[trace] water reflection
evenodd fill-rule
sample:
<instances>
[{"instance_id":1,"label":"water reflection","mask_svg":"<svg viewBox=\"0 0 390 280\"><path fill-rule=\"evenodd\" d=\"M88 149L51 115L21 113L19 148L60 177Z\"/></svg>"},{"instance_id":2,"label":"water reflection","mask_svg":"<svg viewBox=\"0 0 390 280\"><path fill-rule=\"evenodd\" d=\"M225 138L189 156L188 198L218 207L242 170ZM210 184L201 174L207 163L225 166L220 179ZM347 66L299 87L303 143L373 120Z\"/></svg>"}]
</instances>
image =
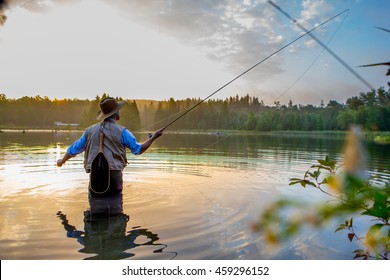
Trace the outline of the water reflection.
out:
<instances>
[{"instance_id":1,"label":"water reflection","mask_svg":"<svg viewBox=\"0 0 390 280\"><path fill-rule=\"evenodd\" d=\"M138 157L129 156L129 165L124 172L125 189L124 197L116 201L96 200L86 201L88 179L83 167L83 156L76 157L60 170L55 166L55 162L68 146L81 135L77 132L71 133L31 132L24 133L0 133L0 259L124 259L166 259L170 258L191 259L298 259L302 258L351 259L351 254L356 248L344 247L345 236L333 234L334 226L314 232L303 232L299 244L304 244L306 249L296 243L288 244L276 253L262 248L262 236L253 235L250 231L250 225L254 223L265 206L274 199L284 196L306 202L321 202L323 198L320 193L297 187L288 187L289 178L301 177L311 164L327 155L341 163L343 139L331 136L325 138L300 135L232 135L215 145L219 138L213 134L167 134L158 141L151 152ZM390 145L367 144L370 156L368 164L375 181L381 185L390 180ZM336 226L351 217L341 217ZM138 135L138 139L145 139L147 135ZM320 242L314 240L320 234Z\"/></svg>"},{"instance_id":2,"label":"water reflection","mask_svg":"<svg viewBox=\"0 0 390 280\"><path fill-rule=\"evenodd\" d=\"M145 246L154 246L153 254L167 254L171 260L177 256L177 252L165 252L167 245L158 242L160 238L154 233L149 230L137 226L126 232L127 225L131 217L123 212L123 194L119 195L107 198L103 198L89 197L90 210L84 211L84 230L79 230L69 222L67 215L59 211L57 215L65 229L67 238L73 238L84 247L77 252L87 254L93 254L93 256L84 258L88 260L105 259L124 259L136 256L131 250L138 247ZM145 240L145 237L147 241L140 243L136 240L141 239Z\"/></svg>"}]
</instances>

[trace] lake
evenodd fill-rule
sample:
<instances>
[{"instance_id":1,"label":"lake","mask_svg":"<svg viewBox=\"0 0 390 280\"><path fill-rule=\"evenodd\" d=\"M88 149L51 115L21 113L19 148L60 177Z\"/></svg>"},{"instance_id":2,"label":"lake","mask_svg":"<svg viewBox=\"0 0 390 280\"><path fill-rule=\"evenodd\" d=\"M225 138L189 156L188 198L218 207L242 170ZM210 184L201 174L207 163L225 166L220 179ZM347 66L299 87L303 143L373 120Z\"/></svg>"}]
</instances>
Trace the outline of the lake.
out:
<instances>
[{"instance_id":1,"label":"lake","mask_svg":"<svg viewBox=\"0 0 390 280\"><path fill-rule=\"evenodd\" d=\"M330 198L317 191L297 186L288 186L290 178L301 177L312 164L328 155L340 163L342 158L343 137L334 135L298 134L230 135L223 139L214 134L178 133L166 133L154 143L153 147L141 156L128 155L129 164L124 171L124 186L123 197L116 197L109 200L88 200L88 175L84 172L82 154L74 158L58 169L55 164L70 144L80 136L80 132L28 132L0 132L0 259L179 259L192 260L223 259L352 259L354 250L362 247L355 241L349 242L345 234L334 229L350 217L341 217L320 229L306 228L294 238L284 241L278 248L270 248L265 244L264 237L250 228L258 219L262 210L273 201L280 198L292 198L309 203L324 203ZM390 168L390 145L365 144L370 154L369 173L377 175L378 182L389 180ZM109 211L113 215L103 218L92 218L90 212ZM147 136L136 134L141 143Z\"/></svg>"}]
</instances>

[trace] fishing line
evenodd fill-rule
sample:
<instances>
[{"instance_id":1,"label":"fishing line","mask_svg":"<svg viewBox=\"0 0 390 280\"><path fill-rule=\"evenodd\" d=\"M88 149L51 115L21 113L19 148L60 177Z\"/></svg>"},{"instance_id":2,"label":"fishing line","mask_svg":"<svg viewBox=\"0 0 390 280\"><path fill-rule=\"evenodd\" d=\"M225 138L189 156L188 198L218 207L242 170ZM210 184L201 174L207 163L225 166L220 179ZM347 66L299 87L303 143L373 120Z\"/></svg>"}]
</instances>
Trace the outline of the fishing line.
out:
<instances>
[{"instance_id":1,"label":"fishing line","mask_svg":"<svg viewBox=\"0 0 390 280\"><path fill-rule=\"evenodd\" d=\"M321 51L318 55L299 77L281 94L276 98L275 103L297 83L310 69L317 61L322 54L325 50L323 47ZM194 154L200 153L200 152L209 148L221 142L230 136L232 135L228 134L217 141L205 147L200 149L193 153ZM342 22L340 23L335 31L332 35L330 39L328 40L327 45L329 45L332 40L338 32L341 27L344 23L347 17L348 17L349 11L348 11L346 16L344 17ZM249 120L244 123L244 124L237 128L235 130L239 130L245 126L249 123Z\"/></svg>"},{"instance_id":2,"label":"fishing line","mask_svg":"<svg viewBox=\"0 0 390 280\"><path fill-rule=\"evenodd\" d=\"M390 32L390 29L388 29L380 27L376 27L376 28L386 32Z\"/></svg>"},{"instance_id":3,"label":"fishing line","mask_svg":"<svg viewBox=\"0 0 390 280\"><path fill-rule=\"evenodd\" d=\"M215 94L229 85L259 65L278 53L294 43L303 37L309 34L313 31L324 25L330 21L349 11L349 8L343 11L325 21L309 30L305 30L305 33L295 39L277 50L249 68L228 82L194 105L188 109L183 112L183 111L177 113L168 117L146 126L139 130L139 132L149 127L151 127L157 124L165 121L174 117L175 116L180 115L163 127L163 131L170 126L178 120L200 105Z\"/></svg>"},{"instance_id":4,"label":"fishing line","mask_svg":"<svg viewBox=\"0 0 390 280\"><path fill-rule=\"evenodd\" d=\"M311 32L317 29L332 20L343 14L350 9L346 9L322 23L307 31L306 29L305 33L295 39L271 54L255 64L237 76L225 84L197 103L193 106L186 110L180 114L180 112L174 115L181 114L162 128L164 130L193 110L215 94L229 85L259 65L278 53L294 43L298 40L307 35ZM226 139L230 135L227 135L216 142L202 149L203 150L216 144ZM240 128L244 127L248 122L245 122ZM203 193L197 190L202 194L207 198L207 196ZM172 116L168 117L171 118Z\"/></svg>"},{"instance_id":5,"label":"fishing line","mask_svg":"<svg viewBox=\"0 0 390 280\"><path fill-rule=\"evenodd\" d=\"M170 126L178 120L183 117L194 109L200 105L205 101L214 95L218 92L226 87L247 73L270 58L286 48L294 43L303 37L309 34L313 31L324 25L330 21L334 19L348 11L350 10L348 9L347 9L343 11L325 21L309 30L307 30L301 35L292 41L277 50L252 66L237 76L222 86L206 97L193 106L187 110L185 111L172 121L163 127L163 131L164 130Z\"/></svg>"},{"instance_id":6,"label":"fishing line","mask_svg":"<svg viewBox=\"0 0 390 280\"><path fill-rule=\"evenodd\" d=\"M371 85L362 77L354 70L343 60L323 43L319 39L309 32L308 35L319 44L327 51L348 70L357 78L364 84L368 87L370 91L375 89L375 88ZM307 29L300 24L299 24L297 20L292 17L279 6L274 3L270 0L267 2L279 11L289 19L293 21L297 26L305 32L307 32Z\"/></svg>"},{"instance_id":7,"label":"fishing line","mask_svg":"<svg viewBox=\"0 0 390 280\"><path fill-rule=\"evenodd\" d=\"M325 50L323 47L321 51L315 59L306 69L288 88L283 92L279 95L275 101L276 102L296 84L311 68L314 65ZM326 45L327 46L328 46L338 32L341 27L344 23L347 17L348 17L349 11L345 17L344 17L342 22L339 24L337 28L328 41Z\"/></svg>"},{"instance_id":8,"label":"fishing line","mask_svg":"<svg viewBox=\"0 0 390 280\"><path fill-rule=\"evenodd\" d=\"M199 149L195 152L191 154L197 154L221 142L230 136L232 135L230 134L225 135L227 136L222 137L217 141L205 147ZM238 130L239 130L245 126L250 122L248 121L247 120L244 124L237 128L235 129Z\"/></svg>"},{"instance_id":9,"label":"fishing line","mask_svg":"<svg viewBox=\"0 0 390 280\"><path fill-rule=\"evenodd\" d=\"M143 127L137 131L134 132L139 132L137 133L144 131L148 128L153 127L155 127L157 124L162 123L168 120L169 119L171 119L176 116L182 113L183 113L184 110L180 111L171 115L160 120L148 125Z\"/></svg>"}]
</instances>

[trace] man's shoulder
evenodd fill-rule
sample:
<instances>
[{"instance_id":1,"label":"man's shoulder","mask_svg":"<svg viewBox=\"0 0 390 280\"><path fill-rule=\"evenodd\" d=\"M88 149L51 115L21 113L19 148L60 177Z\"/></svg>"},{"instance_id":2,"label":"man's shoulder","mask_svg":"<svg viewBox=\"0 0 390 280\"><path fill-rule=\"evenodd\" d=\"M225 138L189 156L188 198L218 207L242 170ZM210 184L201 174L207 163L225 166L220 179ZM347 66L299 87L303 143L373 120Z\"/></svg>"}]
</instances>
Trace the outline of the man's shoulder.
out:
<instances>
[{"instance_id":1,"label":"man's shoulder","mask_svg":"<svg viewBox=\"0 0 390 280\"><path fill-rule=\"evenodd\" d=\"M99 128L100 124L101 123L98 123L94 124L90 126L85 129L85 133L89 134L90 133L97 129L98 126Z\"/></svg>"},{"instance_id":2,"label":"man's shoulder","mask_svg":"<svg viewBox=\"0 0 390 280\"><path fill-rule=\"evenodd\" d=\"M121 131L126 130L126 127L123 126L119 124L117 124L118 127Z\"/></svg>"},{"instance_id":3,"label":"man's shoulder","mask_svg":"<svg viewBox=\"0 0 390 280\"><path fill-rule=\"evenodd\" d=\"M95 128L96 126L100 125L100 123L96 123L92 125L90 125L90 126L86 128L86 130L90 130Z\"/></svg>"},{"instance_id":4,"label":"man's shoulder","mask_svg":"<svg viewBox=\"0 0 390 280\"><path fill-rule=\"evenodd\" d=\"M109 122L108 125L109 123L110 127L118 129L120 132L124 132L122 131L126 129L125 127L121 125L116 122Z\"/></svg>"},{"instance_id":5,"label":"man's shoulder","mask_svg":"<svg viewBox=\"0 0 390 280\"><path fill-rule=\"evenodd\" d=\"M110 127L110 129L114 128L120 131L121 134L125 129L126 131L126 127L125 127L121 125L116 122L106 122L108 123L104 125ZM101 129L101 124L102 124L101 122L92 125L85 129L85 132L88 134Z\"/></svg>"}]
</instances>

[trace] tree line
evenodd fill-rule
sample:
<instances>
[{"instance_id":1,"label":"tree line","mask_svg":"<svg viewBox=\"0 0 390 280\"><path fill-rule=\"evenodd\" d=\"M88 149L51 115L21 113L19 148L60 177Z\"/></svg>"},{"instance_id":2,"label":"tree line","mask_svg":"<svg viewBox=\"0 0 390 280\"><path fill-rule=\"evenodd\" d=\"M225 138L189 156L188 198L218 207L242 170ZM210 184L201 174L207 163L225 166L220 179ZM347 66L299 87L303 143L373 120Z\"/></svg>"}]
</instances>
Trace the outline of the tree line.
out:
<instances>
[{"instance_id":1,"label":"tree line","mask_svg":"<svg viewBox=\"0 0 390 280\"><path fill-rule=\"evenodd\" d=\"M318 106L312 105L293 104L292 99L286 104L275 103L271 106L267 105L257 97L253 97L249 95L241 96L236 95L225 99L211 99L204 102L171 126L171 130L191 130L195 129L264 131L287 130L313 131L318 130L347 130L351 124L361 125L365 130L378 131L390 131L390 91L380 88L347 99L345 104L332 100L326 104L322 102ZM0 94L0 127L53 128L55 122L78 124L79 128L84 128L96 122L96 116L99 109L99 101L109 95L105 93L92 100L68 99L61 100L38 96L15 99L10 99L4 94ZM162 127L201 101L201 99L191 98L180 100L170 99L160 101L148 101L126 100L127 104L122 108L120 123L133 131L156 129ZM124 100L118 96L117 100Z\"/></svg>"}]
</instances>

